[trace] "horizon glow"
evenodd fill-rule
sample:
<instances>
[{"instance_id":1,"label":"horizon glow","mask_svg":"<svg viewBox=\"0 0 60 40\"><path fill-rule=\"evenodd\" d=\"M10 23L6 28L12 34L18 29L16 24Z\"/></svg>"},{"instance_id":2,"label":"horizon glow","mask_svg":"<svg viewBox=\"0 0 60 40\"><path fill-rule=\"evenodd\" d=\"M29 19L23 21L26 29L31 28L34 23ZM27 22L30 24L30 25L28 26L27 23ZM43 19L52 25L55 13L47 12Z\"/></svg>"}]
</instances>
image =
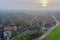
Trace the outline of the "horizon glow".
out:
<instances>
[{"instance_id":1,"label":"horizon glow","mask_svg":"<svg viewBox=\"0 0 60 40\"><path fill-rule=\"evenodd\" d=\"M0 0L0 9L7 10L57 10L55 9L60 10L60 0ZM41 2L41 3L40 4L40 2Z\"/></svg>"},{"instance_id":2,"label":"horizon glow","mask_svg":"<svg viewBox=\"0 0 60 40\"><path fill-rule=\"evenodd\" d=\"M42 0L41 2L43 7L49 6L48 5L48 0Z\"/></svg>"}]
</instances>

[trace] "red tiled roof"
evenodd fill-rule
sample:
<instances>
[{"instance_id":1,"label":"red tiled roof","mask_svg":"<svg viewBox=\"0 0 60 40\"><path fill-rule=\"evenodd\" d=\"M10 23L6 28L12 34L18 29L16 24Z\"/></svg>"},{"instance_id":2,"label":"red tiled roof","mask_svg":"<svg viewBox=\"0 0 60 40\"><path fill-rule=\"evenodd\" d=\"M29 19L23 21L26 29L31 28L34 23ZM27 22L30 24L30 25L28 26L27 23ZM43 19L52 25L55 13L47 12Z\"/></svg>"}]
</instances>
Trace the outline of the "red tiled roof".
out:
<instances>
[{"instance_id":1,"label":"red tiled roof","mask_svg":"<svg viewBox=\"0 0 60 40\"><path fill-rule=\"evenodd\" d=\"M11 30L16 30L18 28L15 26L7 26L6 29Z\"/></svg>"}]
</instances>

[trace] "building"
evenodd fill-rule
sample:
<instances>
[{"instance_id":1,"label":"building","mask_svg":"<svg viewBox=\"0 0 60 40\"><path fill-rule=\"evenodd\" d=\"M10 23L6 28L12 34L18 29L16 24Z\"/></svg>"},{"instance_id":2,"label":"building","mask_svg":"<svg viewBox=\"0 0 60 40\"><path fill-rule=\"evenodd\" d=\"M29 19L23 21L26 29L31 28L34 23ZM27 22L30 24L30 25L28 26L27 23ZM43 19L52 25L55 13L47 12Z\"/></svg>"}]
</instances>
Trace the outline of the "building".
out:
<instances>
[{"instance_id":1,"label":"building","mask_svg":"<svg viewBox=\"0 0 60 40\"><path fill-rule=\"evenodd\" d=\"M27 32L31 35L38 34L40 32L37 30L30 30Z\"/></svg>"},{"instance_id":2,"label":"building","mask_svg":"<svg viewBox=\"0 0 60 40\"><path fill-rule=\"evenodd\" d=\"M11 30L17 30L17 27L15 26L9 25L5 27L5 29L13 31Z\"/></svg>"}]
</instances>

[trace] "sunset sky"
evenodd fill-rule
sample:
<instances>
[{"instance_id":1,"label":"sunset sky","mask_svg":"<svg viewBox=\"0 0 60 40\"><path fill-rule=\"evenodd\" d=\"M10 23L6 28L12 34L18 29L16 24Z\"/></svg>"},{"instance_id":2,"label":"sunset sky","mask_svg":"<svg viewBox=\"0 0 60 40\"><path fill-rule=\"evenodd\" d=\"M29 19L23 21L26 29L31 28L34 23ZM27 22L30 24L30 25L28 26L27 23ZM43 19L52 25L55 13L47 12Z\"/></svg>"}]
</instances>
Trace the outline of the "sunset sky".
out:
<instances>
[{"instance_id":1,"label":"sunset sky","mask_svg":"<svg viewBox=\"0 0 60 40\"><path fill-rule=\"evenodd\" d=\"M5 10L60 10L60 0L4 0L0 0L0 9ZM42 7L42 3L45 3L46 4L45 2L47 1L47 5L48 6L43 5Z\"/></svg>"}]
</instances>

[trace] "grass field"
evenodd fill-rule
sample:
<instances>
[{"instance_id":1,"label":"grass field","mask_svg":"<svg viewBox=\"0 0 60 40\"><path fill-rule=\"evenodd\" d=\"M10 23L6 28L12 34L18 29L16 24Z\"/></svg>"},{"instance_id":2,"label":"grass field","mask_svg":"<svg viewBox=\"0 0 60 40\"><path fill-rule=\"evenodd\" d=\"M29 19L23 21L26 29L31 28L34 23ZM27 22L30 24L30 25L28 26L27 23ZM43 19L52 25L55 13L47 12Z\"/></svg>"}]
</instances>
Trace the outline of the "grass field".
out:
<instances>
[{"instance_id":1,"label":"grass field","mask_svg":"<svg viewBox=\"0 0 60 40\"><path fill-rule=\"evenodd\" d=\"M60 40L60 25L58 25L47 37L42 40Z\"/></svg>"}]
</instances>

